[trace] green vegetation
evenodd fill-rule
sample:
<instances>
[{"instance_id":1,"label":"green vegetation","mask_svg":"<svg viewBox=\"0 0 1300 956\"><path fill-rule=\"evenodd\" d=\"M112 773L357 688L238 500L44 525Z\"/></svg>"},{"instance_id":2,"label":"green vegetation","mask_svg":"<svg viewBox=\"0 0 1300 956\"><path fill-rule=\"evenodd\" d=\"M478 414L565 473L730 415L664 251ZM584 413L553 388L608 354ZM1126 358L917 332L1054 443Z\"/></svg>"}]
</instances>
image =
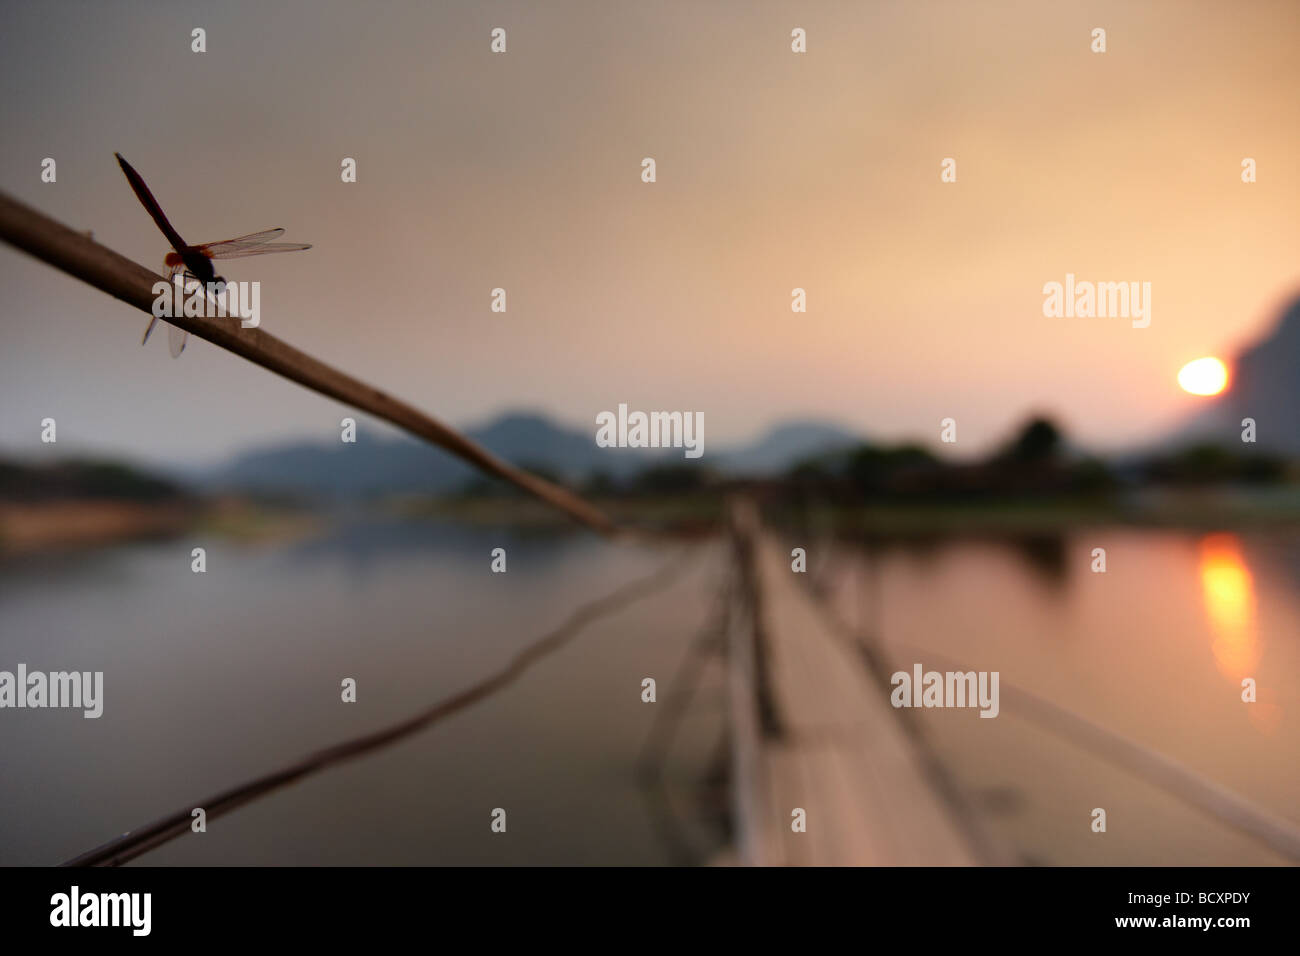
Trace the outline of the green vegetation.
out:
<instances>
[{"instance_id":1,"label":"green vegetation","mask_svg":"<svg viewBox=\"0 0 1300 956\"><path fill-rule=\"evenodd\" d=\"M44 466L26 465L10 461L0 461L0 501L27 502L75 499L90 500L135 501L179 500L187 496L179 486L168 480L144 473L124 464L84 460L62 462Z\"/></svg>"},{"instance_id":2,"label":"green vegetation","mask_svg":"<svg viewBox=\"0 0 1300 956\"><path fill-rule=\"evenodd\" d=\"M1286 463L1268 456L1203 446L1117 465L1071 450L1061 428L1048 417L1031 417L1006 443L978 462L948 462L918 444L861 445L801 461L781 476L756 480L731 479L697 463L656 464L633 476L620 479L598 471L574 489L620 523L683 532L708 532L722 525L728 493L742 489L758 497L770 519L783 523L826 522L844 530L891 534L1036 533L1092 524L1128 523L1191 527L1300 523L1300 484L1288 484ZM572 526L564 517L496 481L476 480L448 499L406 499L401 513L557 532Z\"/></svg>"},{"instance_id":3,"label":"green vegetation","mask_svg":"<svg viewBox=\"0 0 1300 956\"><path fill-rule=\"evenodd\" d=\"M1029 532L1100 523L1135 523L1193 527L1300 522L1300 485L1289 484L1286 462L1263 454L1202 445L1120 466L1069 451L1061 429L1049 419L1037 416L1026 423L1005 445L980 462L948 464L917 445L865 446L799 463L769 495L768 511L776 520L833 522L838 528L887 533L971 533L987 531Z\"/></svg>"},{"instance_id":4,"label":"green vegetation","mask_svg":"<svg viewBox=\"0 0 1300 956\"><path fill-rule=\"evenodd\" d=\"M1147 462L1144 469L1146 477L1153 482L1180 486L1220 484L1233 482L1257 485L1278 483L1287 476L1287 464L1282 458L1264 454L1249 454L1235 453L1213 444L1196 444L1171 455L1154 458Z\"/></svg>"}]
</instances>

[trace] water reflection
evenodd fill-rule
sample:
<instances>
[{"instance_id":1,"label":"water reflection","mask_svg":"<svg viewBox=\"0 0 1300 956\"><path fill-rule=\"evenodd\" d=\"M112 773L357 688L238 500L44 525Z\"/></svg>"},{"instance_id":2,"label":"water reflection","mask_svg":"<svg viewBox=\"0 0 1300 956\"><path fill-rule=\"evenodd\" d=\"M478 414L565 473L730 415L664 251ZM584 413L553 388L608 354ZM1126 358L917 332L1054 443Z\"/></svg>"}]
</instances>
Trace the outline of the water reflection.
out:
<instances>
[{"instance_id":1,"label":"water reflection","mask_svg":"<svg viewBox=\"0 0 1300 956\"><path fill-rule=\"evenodd\" d=\"M106 670L108 707L100 722L25 711L0 719L0 768L22 767L22 773L0 773L0 865L56 862L129 826L334 740L395 718L468 685L580 603L659 566L665 556L574 534L545 539L488 528L393 520L330 522L314 537L253 544L212 540L207 575L191 574L188 546L166 541L69 554L32 555L0 565L0 662ZM826 557L842 617L883 639L975 664L1170 757L1295 823L1300 794L1293 756L1300 720L1292 688L1300 668L1300 535L1091 529L1059 536L860 540L866 560ZM356 768L340 768L228 818L221 843L180 840L150 856L163 864L659 863L680 861L685 844L666 811L691 820L688 838L708 852L722 843L720 753L726 712L719 663L686 713L662 774L672 793L646 808L637 765L655 711L626 689L655 674L680 689L692 641L709 616L724 558L673 592L601 624L493 701ZM1107 864L1279 862L1258 844L1007 711L995 721L931 711L926 724L947 767L1025 859L1044 863ZM1082 794L1136 822L1126 843L1099 841L1068 807ZM481 839L484 806L517 805L548 825L522 829L508 844ZM363 712L339 707L334 689L343 673L370 689ZM1130 573L1093 574L1088 555L1100 541ZM492 575L487 557L497 545L509 548L510 575ZM1240 680L1259 680L1259 703L1240 703Z\"/></svg>"},{"instance_id":2,"label":"water reflection","mask_svg":"<svg viewBox=\"0 0 1300 956\"><path fill-rule=\"evenodd\" d=\"M1300 738L1300 712L1293 687L1300 667L1300 593L1294 586L1300 565L1300 536L1285 528L1212 535L1178 529L1099 527L1063 533L1064 557L1050 538L1028 541L987 535L930 543L924 564L906 544L879 543L845 566L832 595L841 616L875 637L904 666L941 655L968 668L999 670L1006 706L997 720L980 721L934 710L923 723L943 765L973 801L986 826L1009 841L1023 860L1054 864L1183 865L1280 863L1287 859L1163 788L1153 788L1125 767L1008 705L1007 687L1017 686L1113 734L1122 736L1296 824L1300 781L1294 771L1294 741ZM1098 841L1068 813L1059 812L1085 793L1099 806L1120 807L1131 828L1123 845ZM1110 574L1093 573L1091 551L1104 544L1112 561ZM1257 680L1258 701L1243 703L1241 680Z\"/></svg>"},{"instance_id":3,"label":"water reflection","mask_svg":"<svg viewBox=\"0 0 1300 956\"><path fill-rule=\"evenodd\" d=\"M1219 670L1235 683L1252 674L1259 660L1259 645L1257 623L1257 601L1253 576L1242 554L1241 543L1235 534L1218 533L1204 537L1199 543L1199 566L1203 601L1214 637L1212 649Z\"/></svg>"},{"instance_id":4,"label":"water reflection","mask_svg":"<svg viewBox=\"0 0 1300 956\"><path fill-rule=\"evenodd\" d=\"M590 534L532 535L492 527L382 518L331 518L310 536L267 541L211 537L206 575L192 574L187 541L144 542L68 554L32 555L0 565L0 669L24 662L43 668L105 671L105 717L28 711L0 714L0 866L56 863L134 824L331 743L399 719L480 680L579 606L666 565L678 552L600 541ZM635 761L655 711L639 700L642 676L673 674L714 599L722 552L716 552L667 590L607 618L592 619L571 645L538 662L522 679L435 729L269 797L223 820L221 841L177 840L144 858L148 864L651 864L680 861L680 849L663 842L659 820L645 809ZM725 711L710 697L682 714L683 728L656 769L702 860L718 852L726 833L691 799L713 767ZM504 805L545 826L521 826L508 842L481 839L480 809ZM358 705L341 707L337 688L345 675L358 681ZM488 560L494 547L509 548L509 575L493 574Z\"/></svg>"}]
</instances>

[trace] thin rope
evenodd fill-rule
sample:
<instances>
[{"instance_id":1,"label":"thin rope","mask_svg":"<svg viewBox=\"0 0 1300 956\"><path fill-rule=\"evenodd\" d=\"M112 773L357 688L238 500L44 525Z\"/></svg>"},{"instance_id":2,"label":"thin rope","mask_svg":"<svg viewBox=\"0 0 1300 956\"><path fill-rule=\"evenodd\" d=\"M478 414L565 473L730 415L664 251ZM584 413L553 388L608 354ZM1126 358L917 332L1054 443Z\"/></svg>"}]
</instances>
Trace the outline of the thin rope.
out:
<instances>
[{"instance_id":1,"label":"thin rope","mask_svg":"<svg viewBox=\"0 0 1300 956\"><path fill-rule=\"evenodd\" d=\"M1000 680L1000 696L1010 698L1010 709L1077 745L1127 769L1153 784L1235 828L1265 843L1275 851L1300 862L1300 828L1165 755L1104 727L1005 680ZM944 655L909 644L888 642L886 646L899 646L932 660L945 669L964 671L972 670Z\"/></svg>"},{"instance_id":2,"label":"thin rope","mask_svg":"<svg viewBox=\"0 0 1300 956\"><path fill-rule=\"evenodd\" d=\"M1234 828L1262 842L1281 855L1300 862L1300 827L1201 775L1168 756L1103 727L1006 680L1000 680L1000 692L1007 695L1008 708L1074 744L1124 768L1152 784ZM975 670L947 656L907 642L879 640L853 627L834 611L826 595L814 593L817 605L842 636L862 651L870 667L884 674L889 668L881 652L896 647L927 658L946 669L963 672ZM878 595L871 612L878 618L880 609Z\"/></svg>"},{"instance_id":3,"label":"thin rope","mask_svg":"<svg viewBox=\"0 0 1300 956\"><path fill-rule=\"evenodd\" d=\"M467 708L512 684L539 660L563 647L585 626L632 603L659 592L671 585L701 552L697 550L668 563L654 573L635 580L602 597L579 607L567 620L517 653L505 667L463 690L393 725L326 747L274 771L193 803L65 862L63 866L118 866L191 831L193 808L203 808L207 819L214 819L256 799L331 766L374 752Z\"/></svg>"}]
</instances>

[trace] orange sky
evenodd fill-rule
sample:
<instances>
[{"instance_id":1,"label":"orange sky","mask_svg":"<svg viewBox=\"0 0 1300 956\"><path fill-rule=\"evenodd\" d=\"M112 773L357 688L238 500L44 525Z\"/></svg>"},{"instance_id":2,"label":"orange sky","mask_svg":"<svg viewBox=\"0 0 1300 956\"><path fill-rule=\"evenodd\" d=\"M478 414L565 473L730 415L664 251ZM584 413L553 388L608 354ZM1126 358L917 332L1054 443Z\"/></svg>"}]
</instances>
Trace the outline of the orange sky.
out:
<instances>
[{"instance_id":1,"label":"orange sky","mask_svg":"<svg viewBox=\"0 0 1300 956\"><path fill-rule=\"evenodd\" d=\"M197 243L280 225L312 251L230 266L229 279L261 279L265 328L455 423L526 405L586 427L600 410L629 407L703 411L714 448L791 417L827 417L874 436L936 439L942 417L958 419L959 452L980 450L1033 410L1053 411L1080 441L1112 445L1155 435L1201 401L1178 390L1175 374L1189 358L1230 353L1263 332L1300 281L1300 56L1300 3L1174 3L461 4L168 7L51 5L14 12L0 41L7 134L0 148L0 182L5 190L155 268L167 250L112 161L118 149L143 173L184 237ZM146 318L9 250L0 252L0 448L31 452L42 416L58 417L61 441L162 460L212 457L290 435L335 439L341 409L197 341L174 363L161 342L137 345ZM1134 330L1125 319L1044 318L1042 286L1071 272L1082 279L1152 283L1152 326ZM339 183L341 157L357 157L360 182ZM508 53L487 51L491 26L508 29ZM38 182L42 157L59 159L58 184ZM190 53L189 29L207 27L209 53ZM507 288L509 313L489 312L490 289ZM808 54L790 53L789 30L808 30ZM641 157L657 158L658 183L640 183ZM791 314L790 289L807 289L809 313ZM1108 52L1089 52L1090 30L1107 28ZM1258 183L1239 182L1244 156L1258 160ZM939 162L955 157L959 181L941 184Z\"/></svg>"}]
</instances>

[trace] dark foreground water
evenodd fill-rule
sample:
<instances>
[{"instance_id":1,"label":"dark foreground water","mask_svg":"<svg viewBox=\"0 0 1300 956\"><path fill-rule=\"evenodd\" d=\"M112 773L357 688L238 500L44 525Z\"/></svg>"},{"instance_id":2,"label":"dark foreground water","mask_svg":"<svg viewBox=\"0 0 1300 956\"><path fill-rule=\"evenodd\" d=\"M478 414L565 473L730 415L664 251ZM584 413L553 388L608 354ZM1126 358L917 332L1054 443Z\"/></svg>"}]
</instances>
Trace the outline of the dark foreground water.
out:
<instances>
[{"instance_id":1,"label":"dark foreground water","mask_svg":"<svg viewBox=\"0 0 1300 956\"><path fill-rule=\"evenodd\" d=\"M0 566L0 670L104 670L104 715L95 721L73 711L0 710L0 864L51 864L324 745L396 720L485 676L577 607L663 565L673 554L606 544L585 536L522 538L503 532L426 523L368 522L345 525L310 541L259 546L189 539L7 561ZM655 708L640 701L642 677L667 681L708 611L719 564L706 554L679 584L594 624L503 693L387 750L329 770L254 803L140 859L151 864L657 863L670 861L662 806L637 783L634 771ZM688 795L716 750L722 708L704 705L690 716L669 756L666 781ZM687 834L703 858L716 851L721 834L699 826ZM191 573L190 548L207 545L207 573ZM508 572L490 573L490 552L506 547ZM358 703L340 702L342 678L358 681ZM491 813L506 809L506 834L491 833Z\"/></svg>"}]
</instances>

